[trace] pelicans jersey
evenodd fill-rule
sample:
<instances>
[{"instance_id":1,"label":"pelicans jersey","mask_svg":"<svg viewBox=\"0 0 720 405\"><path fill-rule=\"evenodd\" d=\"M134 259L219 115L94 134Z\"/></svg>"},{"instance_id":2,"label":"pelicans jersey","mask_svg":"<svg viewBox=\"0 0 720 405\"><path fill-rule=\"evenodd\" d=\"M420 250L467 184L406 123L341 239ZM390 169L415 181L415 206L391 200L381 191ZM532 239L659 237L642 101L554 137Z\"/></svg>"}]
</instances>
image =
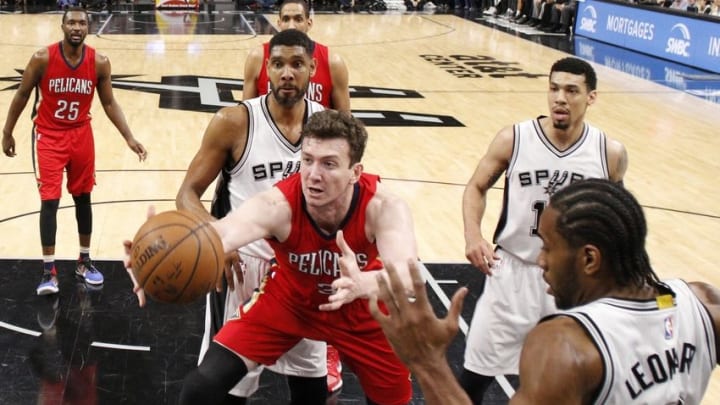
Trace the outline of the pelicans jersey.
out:
<instances>
[{"instance_id":1,"label":"pelicans jersey","mask_svg":"<svg viewBox=\"0 0 720 405\"><path fill-rule=\"evenodd\" d=\"M41 128L53 130L62 130L80 127L91 120L90 111L96 86L97 78L95 63L95 49L84 44L81 58L77 65L71 66L63 54L61 42L48 46L49 61L45 71L38 85L40 97L35 124Z\"/></svg>"},{"instance_id":2,"label":"pelicans jersey","mask_svg":"<svg viewBox=\"0 0 720 405\"><path fill-rule=\"evenodd\" d=\"M332 108L332 90L333 88L330 69L329 58L329 50L326 46L313 41L313 57L316 61L316 72L311 78L306 94L306 98L319 103L328 108ZM267 74L267 63L269 56L269 43L263 43L264 52L262 65L257 80L256 87L260 96L270 92L270 85L269 78Z\"/></svg>"},{"instance_id":3,"label":"pelicans jersey","mask_svg":"<svg viewBox=\"0 0 720 405\"><path fill-rule=\"evenodd\" d=\"M335 234L324 234L306 213L302 192L300 176L296 173L276 185L284 194L291 208L291 232L284 242L268 239L275 253L277 264L252 298L241 307L241 317L230 319L214 338L216 342L232 351L261 364L269 365L304 338L326 341L339 351L343 360L356 374L366 396L376 403L391 405L407 404L413 395L409 372L394 352L380 326L370 313L367 299L357 299L333 311L319 311L318 305L327 302L333 291L331 283L340 276L338 260L340 250L335 242ZM375 242L367 239L365 232L367 205L375 194L378 176L363 174L355 187L352 205L341 227L346 240L355 253L361 272L382 268Z\"/></svg>"},{"instance_id":4,"label":"pelicans jersey","mask_svg":"<svg viewBox=\"0 0 720 405\"><path fill-rule=\"evenodd\" d=\"M602 131L586 123L579 139L565 150L558 150L543 131L538 118L514 125L514 142L512 154L506 173L504 191L503 208L494 237L495 244L504 250L527 262L535 262L542 244L537 232L540 215L554 192L570 183L586 178L608 178L608 170L606 150L606 137Z\"/></svg>"},{"instance_id":5,"label":"pelicans jersey","mask_svg":"<svg viewBox=\"0 0 720 405\"><path fill-rule=\"evenodd\" d=\"M676 279L666 281L674 296L668 294L668 300L656 299L645 301L604 298L576 308L546 317L543 321L559 316L569 316L578 322L592 339L602 358L604 369L602 384L595 399L594 404L699 404L707 387L710 376L717 362L717 357L713 324L708 312L684 281Z\"/></svg>"},{"instance_id":6,"label":"pelicans jersey","mask_svg":"<svg viewBox=\"0 0 720 405\"><path fill-rule=\"evenodd\" d=\"M240 159L231 167L225 167L217 184L211 213L218 218L225 216L229 211L240 206L244 201L258 193L269 189L277 182L300 170L300 142L294 144L287 140L273 120L268 109L267 95L241 102L247 107L249 117L248 124L247 143ZM268 244L262 240L241 248L240 252L268 260L273 256ZM305 122L314 113L324 109L320 104L305 100L306 108Z\"/></svg>"},{"instance_id":7,"label":"pelicans jersey","mask_svg":"<svg viewBox=\"0 0 720 405\"><path fill-rule=\"evenodd\" d=\"M333 293L332 282L341 276L338 261L340 250L336 243L336 234L324 234L306 213L300 182L300 175L296 175L276 185L283 193L287 199L293 212L291 233L283 243L273 239L267 239L275 252L275 258L280 269L271 281L287 299L297 305L315 309L321 304L327 303L329 295ZM342 227L344 237L350 247L354 251L361 271L381 269L382 265L379 260L377 247L374 241L368 241L365 231L365 214L367 205L375 193L378 176L363 173L355 187L353 203Z\"/></svg>"}]
</instances>

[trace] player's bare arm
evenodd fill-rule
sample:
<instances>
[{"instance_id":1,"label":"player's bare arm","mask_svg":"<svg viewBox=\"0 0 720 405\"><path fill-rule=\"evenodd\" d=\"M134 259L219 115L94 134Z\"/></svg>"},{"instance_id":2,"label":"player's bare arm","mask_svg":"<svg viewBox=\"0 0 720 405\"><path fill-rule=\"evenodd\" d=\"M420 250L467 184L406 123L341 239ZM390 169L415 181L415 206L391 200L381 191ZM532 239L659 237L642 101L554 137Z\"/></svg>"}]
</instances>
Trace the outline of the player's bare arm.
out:
<instances>
[{"instance_id":1,"label":"player's bare arm","mask_svg":"<svg viewBox=\"0 0 720 405\"><path fill-rule=\"evenodd\" d=\"M129 148L138 155L140 161L144 161L147 156L147 152L143 145L136 140L128 125L122 109L114 97L111 79L111 66L110 61L106 56L96 53L96 60L97 86L96 90L101 102L101 104L107 116L124 138Z\"/></svg>"},{"instance_id":2,"label":"player's bare arm","mask_svg":"<svg viewBox=\"0 0 720 405\"><path fill-rule=\"evenodd\" d=\"M417 261L412 261L408 264L416 300L412 302L406 298L406 290L393 265L386 266L387 278L378 276L379 292L371 297L369 304L371 313L381 326L385 335L400 359L406 364L420 385L427 404L468 405L472 402L459 384L448 364L446 356L447 350L458 331L458 325L464 299L468 291L465 287L458 289L453 296L447 316L441 319L436 316L429 302L424 280L419 270ZM383 301L388 311L387 315L380 311L377 300Z\"/></svg>"},{"instance_id":3,"label":"player's bare arm","mask_svg":"<svg viewBox=\"0 0 720 405\"><path fill-rule=\"evenodd\" d=\"M257 82L263 62L263 55L264 57L263 46L251 50L245 61L243 77L243 100L245 100L259 96L257 85Z\"/></svg>"},{"instance_id":4,"label":"player's bare arm","mask_svg":"<svg viewBox=\"0 0 720 405\"><path fill-rule=\"evenodd\" d=\"M628 164L628 156L627 151L623 144L618 141L608 138L607 141L607 152L609 169L609 179L615 182L623 182L624 176L627 170Z\"/></svg>"},{"instance_id":5,"label":"player's bare arm","mask_svg":"<svg viewBox=\"0 0 720 405\"><path fill-rule=\"evenodd\" d=\"M347 67L345 62L341 56L329 50L329 62L332 85L332 93L331 98L333 108L340 111L346 111L350 112L349 75Z\"/></svg>"},{"instance_id":6,"label":"player's bare arm","mask_svg":"<svg viewBox=\"0 0 720 405\"><path fill-rule=\"evenodd\" d=\"M511 158L514 139L513 127L511 126L503 129L497 134L489 146L485 154L480 160L463 193L462 209L466 247L466 256L471 264L486 274L492 275L491 267L498 258L495 254L492 244L483 237L481 228L487 200L487 192L507 169Z\"/></svg>"},{"instance_id":7,"label":"player's bare arm","mask_svg":"<svg viewBox=\"0 0 720 405\"><path fill-rule=\"evenodd\" d=\"M713 321L715 338L716 353L720 353L720 289L704 282L690 282L689 285L692 290L707 309ZM716 363L720 365L720 354Z\"/></svg>"},{"instance_id":8,"label":"player's bare arm","mask_svg":"<svg viewBox=\"0 0 720 405\"><path fill-rule=\"evenodd\" d=\"M3 136L2 140L4 153L10 157L16 156L15 146L15 142L13 134L14 129L20 116L31 96L33 90L37 85L45 72L49 59L48 48L41 48L32 56L23 73L20 85L11 102L3 129Z\"/></svg>"},{"instance_id":9,"label":"player's bare arm","mask_svg":"<svg viewBox=\"0 0 720 405\"><path fill-rule=\"evenodd\" d=\"M377 245L380 257L386 265L393 265L406 290L406 295L413 295L413 286L408 267L408 262L417 260L417 250L413 222L410 210L405 201L386 192L383 184L378 184L378 190L367 208L366 233L369 240L375 240ZM377 275L387 276L385 270L367 271L360 271L355 255L343 238L342 232L338 232L337 239L338 247L342 250L339 264L342 276L333 282L333 288L337 291L328 298L328 304L321 305L319 309L325 311L337 310L343 305L353 301L358 298L367 298L378 293Z\"/></svg>"},{"instance_id":10,"label":"player's bare arm","mask_svg":"<svg viewBox=\"0 0 720 405\"><path fill-rule=\"evenodd\" d=\"M528 334L523 347L520 360L520 386L510 401L510 405L538 405L587 404L591 402L594 393L601 383L603 374L602 360L599 353L580 325L575 321L567 317L559 317L539 324Z\"/></svg>"},{"instance_id":11,"label":"player's bare arm","mask_svg":"<svg viewBox=\"0 0 720 405\"><path fill-rule=\"evenodd\" d=\"M247 127L248 117L247 108L243 105L222 108L212 118L206 129L201 142L201 146L189 165L184 179L176 196L176 205L178 209L189 210L209 221L213 219L208 211L201 201L202 196L210 185L215 180L225 164L237 162L240 158L246 146L247 138Z\"/></svg>"},{"instance_id":12,"label":"player's bare arm","mask_svg":"<svg viewBox=\"0 0 720 405\"><path fill-rule=\"evenodd\" d=\"M278 188L274 187L255 195L225 217L212 223L222 238L224 247L226 253L234 251L254 241L269 237L273 237L280 241L286 240L290 233L291 227L291 211L290 206L286 198Z\"/></svg>"},{"instance_id":13,"label":"player's bare arm","mask_svg":"<svg viewBox=\"0 0 720 405\"><path fill-rule=\"evenodd\" d=\"M215 220L201 201L202 196L210 185L217 177L225 164L233 164L239 160L243 153L247 143L248 115L247 108L243 104L236 106L223 108L215 114L206 129L202 139L200 148L190 163L184 179L176 196L176 208L191 211L207 221ZM240 282L244 281L240 259L237 252L233 251L226 255L224 267L226 276L234 273ZM234 290L235 284L233 276L226 279L229 289Z\"/></svg>"}]
</instances>

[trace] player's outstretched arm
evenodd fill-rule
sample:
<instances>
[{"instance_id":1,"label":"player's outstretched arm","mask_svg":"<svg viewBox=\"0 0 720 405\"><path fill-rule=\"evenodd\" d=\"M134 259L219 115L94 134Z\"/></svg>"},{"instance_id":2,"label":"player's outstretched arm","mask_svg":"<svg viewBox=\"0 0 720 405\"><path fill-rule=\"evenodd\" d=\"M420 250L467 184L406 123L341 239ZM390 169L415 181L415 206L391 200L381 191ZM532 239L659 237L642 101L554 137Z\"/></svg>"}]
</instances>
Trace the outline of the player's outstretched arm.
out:
<instances>
[{"instance_id":1,"label":"player's outstretched arm","mask_svg":"<svg viewBox=\"0 0 720 405\"><path fill-rule=\"evenodd\" d=\"M446 353L449 345L457 334L459 321L464 299L468 291L464 286L453 295L451 306L446 317L441 319L436 316L428 300L425 283L419 271L417 261L410 261L408 265L414 291L414 299L409 299L405 287L393 265L386 266L387 278L381 274L376 275L379 288L378 293L371 296L369 305L372 315L380 324L385 334L397 355L408 367L416 378L422 389L427 404L467 405L471 403L465 391L461 388L447 362ZM379 309L378 300L382 301L387 308L387 316Z\"/></svg>"}]
</instances>

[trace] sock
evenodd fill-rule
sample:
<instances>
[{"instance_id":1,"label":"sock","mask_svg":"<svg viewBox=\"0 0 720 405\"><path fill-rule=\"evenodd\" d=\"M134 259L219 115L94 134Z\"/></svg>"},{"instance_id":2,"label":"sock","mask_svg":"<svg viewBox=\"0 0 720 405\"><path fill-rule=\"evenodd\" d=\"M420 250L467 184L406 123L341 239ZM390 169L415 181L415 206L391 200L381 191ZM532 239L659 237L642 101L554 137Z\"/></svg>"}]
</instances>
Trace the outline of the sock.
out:
<instances>
[{"instance_id":1,"label":"sock","mask_svg":"<svg viewBox=\"0 0 720 405\"><path fill-rule=\"evenodd\" d=\"M56 275L56 271L54 263L54 255L44 255L43 258L43 265L44 273L48 273L53 275L54 276Z\"/></svg>"},{"instance_id":2,"label":"sock","mask_svg":"<svg viewBox=\"0 0 720 405\"><path fill-rule=\"evenodd\" d=\"M79 261L82 262L90 258L89 251L90 253L90 248L88 247L80 247Z\"/></svg>"}]
</instances>

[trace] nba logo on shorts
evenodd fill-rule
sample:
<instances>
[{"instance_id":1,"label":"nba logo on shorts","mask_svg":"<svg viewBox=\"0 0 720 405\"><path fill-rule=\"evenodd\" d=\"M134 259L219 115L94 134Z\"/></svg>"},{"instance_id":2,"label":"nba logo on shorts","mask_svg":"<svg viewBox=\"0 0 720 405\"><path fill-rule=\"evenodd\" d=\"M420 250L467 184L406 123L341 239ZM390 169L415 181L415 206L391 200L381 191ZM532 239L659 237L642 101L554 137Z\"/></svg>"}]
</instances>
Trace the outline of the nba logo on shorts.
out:
<instances>
[{"instance_id":1,"label":"nba logo on shorts","mask_svg":"<svg viewBox=\"0 0 720 405\"><path fill-rule=\"evenodd\" d=\"M664 336L666 340L670 340L672 339L674 334L673 327L673 321L672 316L669 316L664 319Z\"/></svg>"}]
</instances>

